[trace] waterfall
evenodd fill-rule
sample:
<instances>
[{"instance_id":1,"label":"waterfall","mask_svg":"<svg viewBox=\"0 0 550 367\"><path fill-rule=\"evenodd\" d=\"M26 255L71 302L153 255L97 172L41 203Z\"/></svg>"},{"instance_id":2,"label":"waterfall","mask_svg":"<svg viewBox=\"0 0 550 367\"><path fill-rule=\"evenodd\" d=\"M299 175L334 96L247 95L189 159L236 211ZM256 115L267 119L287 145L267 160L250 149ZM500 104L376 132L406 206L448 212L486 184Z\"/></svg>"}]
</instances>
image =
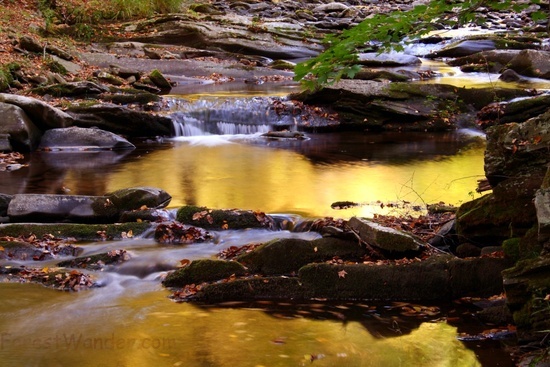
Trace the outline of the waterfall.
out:
<instances>
[{"instance_id":1,"label":"waterfall","mask_svg":"<svg viewBox=\"0 0 550 367\"><path fill-rule=\"evenodd\" d=\"M294 123L293 117L289 114L279 114L272 108L275 98L267 97L234 98L220 97L215 98L211 97L193 101L178 101L171 116L174 126L175 136L227 135L264 133L273 130L289 129Z\"/></svg>"}]
</instances>

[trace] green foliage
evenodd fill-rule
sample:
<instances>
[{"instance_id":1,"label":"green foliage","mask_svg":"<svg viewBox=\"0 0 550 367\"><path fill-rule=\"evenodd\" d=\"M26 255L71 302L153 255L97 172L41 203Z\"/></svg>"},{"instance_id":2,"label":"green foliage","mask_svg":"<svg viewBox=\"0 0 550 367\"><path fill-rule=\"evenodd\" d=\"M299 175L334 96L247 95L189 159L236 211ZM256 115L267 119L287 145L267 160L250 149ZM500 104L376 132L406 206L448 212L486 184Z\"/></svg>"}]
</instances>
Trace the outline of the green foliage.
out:
<instances>
[{"instance_id":1,"label":"green foliage","mask_svg":"<svg viewBox=\"0 0 550 367\"><path fill-rule=\"evenodd\" d=\"M367 49L376 49L381 52L391 50L399 51L403 49L403 42L409 42L443 26L450 29L466 24L474 23L478 24L483 23L484 19L477 16L476 10L482 6L498 10L512 9L516 11L521 11L531 4L539 4L540 0L518 3L512 0L466 0L462 1L432 0L426 5L419 5L408 11L396 11L385 14L377 14L363 21L353 28L344 31L337 35L329 35L325 37L324 42L327 47L325 51L316 57L295 65L295 80L301 80L306 87L312 89L336 82L345 76L352 79L359 70L357 53ZM532 13L533 20L545 18L546 14L541 11Z\"/></svg>"}]
</instances>

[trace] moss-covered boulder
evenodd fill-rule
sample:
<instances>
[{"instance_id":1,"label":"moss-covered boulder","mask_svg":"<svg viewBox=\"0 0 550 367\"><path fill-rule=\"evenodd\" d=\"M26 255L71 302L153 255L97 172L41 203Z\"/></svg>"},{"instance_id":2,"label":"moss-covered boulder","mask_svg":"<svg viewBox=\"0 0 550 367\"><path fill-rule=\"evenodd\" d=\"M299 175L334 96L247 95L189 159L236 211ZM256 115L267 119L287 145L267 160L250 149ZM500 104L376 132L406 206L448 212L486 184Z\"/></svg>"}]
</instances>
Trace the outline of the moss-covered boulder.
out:
<instances>
[{"instance_id":1,"label":"moss-covered boulder","mask_svg":"<svg viewBox=\"0 0 550 367\"><path fill-rule=\"evenodd\" d=\"M262 212L251 211L247 210L239 210L233 209L229 210L215 209L210 209L205 207L191 206L183 206L177 212L176 219L182 223L209 229L218 229L216 230L233 229L260 228L275 229L275 220L270 216Z\"/></svg>"},{"instance_id":2,"label":"moss-covered boulder","mask_svg":"<svg viewBox=\"0 0 550 367\"><path fill-rule=\"evenodd\" d=\"M79 257L69 260L61 261L56 265L60 267L77 268L91 270L103 270L107 266L120 264L130 259L130 256L125 249L120 249L118 250L114 250L104 253L87 256Z\"/></svg>"},{"instance_id":3,"label":"moss-covered boulder","mask_svg":"<svg viewBox=\"0 0 550 367\"><path fill-rule=\"evenodd\" d=\"M233 275L236 276L243 276L247 271L245 267L239 263L234 261L213 260L207 259L202 259L200 260L195 260L186 266L178 269L168 275L163 282L163 285L167 287L181 287L192 284L199 284L204 282L215 281L227 278Z\"/></svg>"},{"instance_id":4,"label":"moss-covered boulder","mask_svg":"<svg viewBox=\"0 0 550 367\"><path fill-rule=\"evenodd\" d=\"M519 338L528 340L533 338L538 339L541 332L546 333L550 328L550 256L520 261L515 266L503 272L504 283L504 287L506 291L508 305L513 314L514 321L518 329Z\"/></svg>"},{"instance_id":5,"label":"moss-covered boulder","mask_svg":"<svg viewBox=\"0 0 550 367\"><path fill-rule=\"evenodd\" d=\"M172 197L165 191L161 189L153 187L133 187L121 189L104 195L117 207L119 211L126 211L149 208L165 208L170 202Z\"/></svg>"},{"instance_id":6,"label":"moss-covered boulder","mask_svg":"<svg viewBox=\"0 0 550 367\"><path fill-rule=\"evenodd\" d=\"M358 261L367 254L365 247L356 241L351 241L330 237L325 237L311 241L293 238L273 240L258 247L252 251L239 256L235 260L247 266L251 272L265 274L263 275L290 274L296 272L303 266L313 262L321 262L337 257L344 260L349 260Z\"/></svg>"},{"instance_id":7,"label":"moss-covered boulder","mask_svg":"<svg viewBox=\"0 0 550 367\"><path fill-rule=\"evenodd\" d=\"M151 229L152 223L141 223L107 224L71 224L67 223L51 224L5 224L0 227L0 237L7 236L13 237L26 236L33 234L40 238L46 235L52 235L57 238L71 238L78 241L118 240L134 236L138 236Z\"/></svg>"},{"instance_id":8,"label":"moss-covered boulder","mask_svg":"<svg viewBox=\"0 0 550 367\"><path fill-rule=\"evenodd\" d=\"M150 73L148 77L154 85L163 91L167 91L171 90L172 86L171 84L162 73L157 69L153 69Z\"/></svg>"}]
</instances>

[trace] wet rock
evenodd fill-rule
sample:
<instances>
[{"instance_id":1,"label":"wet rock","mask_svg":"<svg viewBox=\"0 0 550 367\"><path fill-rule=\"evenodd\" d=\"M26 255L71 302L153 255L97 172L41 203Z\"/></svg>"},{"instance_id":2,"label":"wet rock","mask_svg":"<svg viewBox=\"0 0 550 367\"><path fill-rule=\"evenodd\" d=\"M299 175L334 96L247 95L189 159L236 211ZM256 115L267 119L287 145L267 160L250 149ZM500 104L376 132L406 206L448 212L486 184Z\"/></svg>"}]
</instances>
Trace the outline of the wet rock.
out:
<instances>
[{"instance_id":1,"label":"wet rock","mask_svg":"<svg viewBox=\"0 0 550 367\"><path fill-rule=\"evenodd\" d=\"M262 134L261 136L271 139L294 139L301 140L306 139L306 135L302 132L294 131L289 131L286 130L282 131L272 131Z\"/></svg>"},{"instance_id":2,"label":"wet rock","mask_svg":"<svg viewBox=\"0 0 550 367\"><path fill-rule=\"evenodd\" d=\"M239 256L235 260L244 265L252 272L267 275L273 275L290 274L297 271L303 266L313 262L318 262L330 260L335 256L345 260L353 260L357 261L367 254L366 248L355 241L349 241L336 238L325 237L311 241L299 239L282 239L271 241L256 248L252 251Z\"/></svg>"},{"instance_id":3,"label":"wet rock","mask_svg":"<svg viewBox=\"0 0 550 367\"><path fill-rule=\"evenodd\" d=\"M172 136L174 132L172 121L169 117L157 115L148 112L131 110L127 107L106 103L90 106L75 106L70 108L68 112L75 121L75 125L82 127L97 127L114 133L132 137Z\"/></svg>"},{"instance_id":4,"label":"wet rock","mask_svg":"<svg viewBox=\"0 0 550 367\"><path fill-rule=\"evenodd\" d=\"M501 271L510 265L504 259L484 258L469 260L457 259L447 255L433 257L424 261L418 261L403 265L346 264L312 263L300 268L297 277L258 277L238 278L228 282L217 282L202 284L200 289L190 287L174 295L180 300L197 300L211 302L262 299L284 299L305 300L316 298L331 300L406 300L437 301L450 300L465 296L487 296L502 292L502 280ZM193 279L197 285L200 280Z\"/></svg>"},{"instance_id":5,"label":"wet rock","mask_svg":"<svg viewBox=\"0 0 550 367\"><path fill-rule=\"evenodd\" d=\"M157 209L166 207L170 202L172 197L165 191L161 189L153 187L133 187L119 190L105 194L105 197L111 201L118 210L122 212L147 208L148 209Z\"/></svg>"},{"instance_id":6,"label":"wet rock","mask_svg":"<svg viewBox=\"0 0 550 367\"><path fill-rule=\"evenodd\" d=\"M177 210L176 218L179 222L208 229L234 229L261 228L272 229L276 228L275 221L272 217L261 212L248 211L244 210L233 210L211 209L205 207L189 206L184 206Z\"/></svg>"},{"instance_id":7,"label":"wet rock","mask_svg":"<svg viewBox=\"0 0 550 367\"><path fill-rule=\"evenodd\" d=\"M546 79L550 79L550 66L547 59L550 57L550 52L546 51L530 50L523 50L509 62L508 67L521 75Z\"/></svg>"},{"instance_id":8,"label":"wet rock","mask_svg":"<svg viewBox=\"0 0 550 367\"><path fill-rule=\"evenodd\" d=\"M10 94L0 94L0 102L15 105L21 108L38 128L43 131L52 128L59 128L72 126L74 122L74 118L68 114L58 109L53 107L46 103L34 98Z\"/></svg>"},{"instance_id":9,"label":"wet rock","mask_svg":"<svg viewBox=\"0 0 550 367\"><path fill-rule=\"evenodd\" d=\"M520 53L520 50L490 50L480 52L470 55L449 60L447 63L452 66L461 66L471 64L483 65L485 67L485 71L492 72L499 72L515 57Z\"/></svg>"},{"instance_id":10,"label":"wet rock","mask_svg":"<svg viewBox=\"0 0 550 367\"><path fill-rule=\"evenodd\" d=\"M97 271L98 270L103 270L107 267L111 267L115 265L118 265L130 259L130 256L125 249L121 249L117 250L114 250L104 253L81 257L79 257L69 260L62 261L56 264L60 267L78 268Z\"/></svg>"},{"instance_id":11,"label":"wet rock","mask_svg":"<svg viewBox=\"0 0 550 367\"><path fill-rule=\"evenodd\" d=\"M34 124L23 109L15 105L0 102L0 114L3 118L0 122L0 134L7 134L9 144L14 149L20 151L32 151L38 146L41 136L41 132Z\"/></svg>"},{"instance_id":12,"label":"wet rock","mask_svg":"<svg viewBox=\"0 0 550 367\"><path fill-rule=\"evenodd\" d=\"M152 225L151 223L140 222L140 223L108 224L74 224L68 223L46 224L43 223L39 224L30 223L20 224L3 224L0 228L0 237L6 236L15 237L26 235L33 234L40 238L46 235L52 235L58 238L67 239L71 239L75 241L88 241L119 240L128 237L128 232L133 236L140 236L151 229Z\"/></svg>"},{"instance_id":13,"label":"wet rock","mask_svg":"<svg viewBox=\"0 0 550 367\"><path fill-rule=\"evenodd\" d=\"M369 220L353 217L348 221L348 226L356 232L360 236L361 240L371 245L390 253L401 253L411 251L417 251L424 246L419 240L414 238L410 235L392 228L382 226L379 224Z\"/></svg>"},{"instance_id":14,"label":"wet rock","mask_svg":"<svg viewBox=\"0 0 550 367\"><path fill-rule=\"evenodd\" d=\"M434 58L441 57L462 57L474 54L483 51L492 50L496 48L495 41L488 39L483 40L462 40L445 47L441 50L435 52L425 56Z\"/></svg>"},{"instance_id":15,"label":"wet rock","mask_svg":"<svg viewBox=\"0 0 550 367\"><path fill-rule=\"evenodd\" d=\"M510 69L506 69L499 77L499 80L501 80L505 82L525 82L528 81L524 78L523 78L518 74L514 71Z\"/></svg>"},{"instance_id":16,"label":"wet rock","mask_svg":"<svg viewBox=\"0 0 550 367\"><path fill-rule=\"evenodd\" d=\"M186 266L178 269L168 275L163 282L163 285L167 287L181 287L192 284L199 284L205 282L218 280L228 278L231 276L241 276L247 273L246 268L238 262L232 261L201 259L203 260L195 260Z\"/></svg>"},{"instance_id":17,"label":"wet rock","mask_svg":"<svg viewBox=\"0 0 550 367\"><path fill-rule=\"evenodd\" d=\"M420 64L421 61L418 57L402 53L392 52L394 53L384 53L380 54L375 52L365 53L358 54L359 64L367 66L404 66Z\"/></svg>"},{"instance_id":18,"label":"wet rock","mask_svg":"<svg viewBox=\"0 0 550 367\"><path fill-rule=\"evenodd\" d=\"M550 239L550 188L542 188L536 192L534 203L536 211L537 220L538 228L538 241L542 243L548 242Z\"/></svg>"},{"instance_id":19,"label":"wet rock","mask_svg":"<svg viewBox=\"0 0 550 367\"><path fill-rule=\"evenodd\" d=\"M183 225L177 222L172 222L170 223L162 223L156 226L154 237L156 241L160 243L185 244L203 242L214 238L209 232L197 227Z\"/></svg>"},{"instance_id":20,"label":"wet rock","mask_svg":"<svg viewBox=\"0 0 550 367\"><path fill-rule=\"evenodd\" d=\"M85 151L92 150L116 150L133 149L136 147L125 139L111 132L95 128L83 128L74 126L69 128L53 129L47 130L43 136L39 148L46 151L55 150Z\"/></svg>"}]
</instances>

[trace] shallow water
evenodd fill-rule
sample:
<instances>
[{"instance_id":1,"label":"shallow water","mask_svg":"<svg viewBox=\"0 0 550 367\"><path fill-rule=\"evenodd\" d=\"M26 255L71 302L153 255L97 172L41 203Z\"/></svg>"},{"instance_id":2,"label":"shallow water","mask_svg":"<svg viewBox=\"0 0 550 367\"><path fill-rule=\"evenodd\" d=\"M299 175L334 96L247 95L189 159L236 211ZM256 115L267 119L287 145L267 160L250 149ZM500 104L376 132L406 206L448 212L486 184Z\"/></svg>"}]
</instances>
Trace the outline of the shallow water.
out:
<instances>
[{"instance_id":1,"label":"shallow water","mask_svg":"<svg viewBox=\"0 0 550 367\"><path fill-rule=\"evenodd\" d=\"M75 293L66 293L26 284L0 284L0 365L5 366L250 366L444 366L512 366L506 354L493 346L467 346L457 340L458 328L439 319L412 319L387 314L385 307L356 303L333 305L324 303L305 305L268 303L225 305L214 307L173 303L159 282L167 269L176 266L180 260L212 257L224 248L283 237L298 236L308 239L317 238L317 234L249 230L214 233L217 241L183 246L159 245L150 238L135 238L122 241L83 244L84 254L93 254L121 248L127 249L132 258L114 271L96 273L101 288ZM171 209L187 204L221 208L255 209L270 213L281 213L291 219L328 216L345 218L391 212L396 209L381 208L381 203L408 203L403 210L414 213L413 206L440 201L457 205L476 196L477 180L483 176L484 139L477 134L463 131L437 134L398 133L376 134L357 133L311 134L303 141L269 141L256 134L195 136L157 141L135 141L139 148L132 152L70 153L36 152L27 157L29 167L6 173L0 183L0 193L57 193L101 195L120 188L145 185L162 188L172 195ZM331 209L331 203L344 200L362 203L359 207L343 210ZM51 261L40 266L55 266L55 261Z\"/></svg>"}]
</instances>

